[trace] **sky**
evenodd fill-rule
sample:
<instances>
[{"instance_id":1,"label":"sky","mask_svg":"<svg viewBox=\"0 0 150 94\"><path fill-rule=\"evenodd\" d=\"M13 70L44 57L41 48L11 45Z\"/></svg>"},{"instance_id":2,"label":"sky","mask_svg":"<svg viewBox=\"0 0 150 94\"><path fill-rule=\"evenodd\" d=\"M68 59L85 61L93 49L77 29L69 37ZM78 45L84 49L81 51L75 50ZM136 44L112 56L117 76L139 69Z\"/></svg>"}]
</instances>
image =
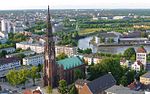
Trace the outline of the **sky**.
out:
<instances>
[{"instance_id":1,"label":"sky","mask_svg":"<svg viewBox=\"0 0 150 94\"><path fill-rule=\"evenodd\" d=\"M51 9L150 9L150 0L0 0L0 10L4 10L25 9L46 9L48 4L49 6L50 4Z\"/></svg>"}]
</instances>

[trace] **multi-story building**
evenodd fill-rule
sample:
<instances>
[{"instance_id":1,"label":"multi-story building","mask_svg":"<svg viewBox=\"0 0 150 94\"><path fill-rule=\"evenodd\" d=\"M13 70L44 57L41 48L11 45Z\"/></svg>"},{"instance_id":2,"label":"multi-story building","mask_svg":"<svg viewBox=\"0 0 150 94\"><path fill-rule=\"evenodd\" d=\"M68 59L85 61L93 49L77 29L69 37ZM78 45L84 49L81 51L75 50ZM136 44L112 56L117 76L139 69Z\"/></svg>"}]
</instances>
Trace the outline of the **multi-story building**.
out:
<instances>
[{"instance_id":1,"label":"multi-story building","mask_svg":"<svg viewBox=\"0 0 150 94\"><path fill-rule=\"evenodd\" d=\"M140 82L145 85L150 85L150 72L145 73L144 75L140 76Z\"/></svg>"},{"instance_id":2,"label":"multi-story building","mask_svg":"<svg viewBox=\"0 0 150 94\"><path fill-rule=\"evenodd\" d=\"M2 71L15 68L18 67L20 67L21 66L20 59L19 59L15 57L10 57L12 58L1 58L0 61L0 71Z\"/></svg>"},{"instance_id":3,"label":"multi-story building","mask_svg":"<svg viewBox=\"0 0 150 94\"><path fill-rule=\"evenodd\" d=\"M44 45L38 43L24 42L19 42L21 43L16 43L16 48L20 48L25 49L23 50L29 49L37 53L43 53L44 51Z\"/></svg>"},{"instance_id":4,"label":"multi-story building","mask_svg":"<svg viewBox=\"0 0 150 94\"><path fill-rule=\"evenodd\" d=\"M97 64L100 63L101 59L102 61L102 58L94 54L87 54L89 55L84 55L83 58L86 64L91 65L93 62L93 64Z\"/></svg>"},{"instance_id":5,"label":"multi-story building","mask_svg":"<svg viewBox=\"0 0 150 94\"><path fill-rule=\"evenodd\" d=\"M144 47L140 47L137 49L136 56L136 61L139 61L143 64L144 68L145 69L146 69L147 59L147 53Z\"/></svg>"},{"instance_id":6,"label":"multi-story building","mask_svg":"<svg viewBox=\"0 0 150 94\"><path fill-rule=\"evenodd\" d=\"M27 42L19 42L21 43L16 43L16 48L21 48L25 50L29 48L31 48L29 49L37 53L43 53L44 51L44 44L43 43L39 43ZM57 56L62 53L64 53L69 56L72 56L76 54L77 52L77 48L76 47L72 47L60 46L56 46L55 48L56 56Z\"/></svg>"},{"instance_id":7,"label":"multi-story building","mask_svg":"<svg viewBox=\"0 0 150 94\"><path fill-rule=\"evenodd\" d=\"M24 54L25 56L34 55L36 53L33 51L25 51L23 52L11 54L6 55L6 58L14 57L21 54Z\"/></svg>"},{"instance_id":8,"label":"multi-story building","mask_svg":"<svg viewBox=\"0 0 150 94\"><path fill-rule=\"evenodd\" d=\"M36 66L40 64L43 64L44 62L44 55L42 54L39 55L31 56L23 58L23 65L32 65Z\"/></svg>"},{"instance_id":9,"label":"multi-story building","mask_svg":"<svg viewBox=\"0 0 150 94\"><path fill-rule=\"evenodd\" d=\"M16 49L13 47L9 47L11 48L6 48L0 49L0 52L5 51L8 53L12 53L15 52Z\"/></svg>"},{"instance_id":10,"label":"multi-story building","mask_svg":"<svg viewBox=\"0 0 150 94\"><path fill-rule=\"evenodd\" d=\"M76 47L72 47L62 46L55 46L55 48L56 56L57 56L62 53L64 53L69 56L71 56L76 55L77 51L77 48Z\"/></svg>"}]
</instances>

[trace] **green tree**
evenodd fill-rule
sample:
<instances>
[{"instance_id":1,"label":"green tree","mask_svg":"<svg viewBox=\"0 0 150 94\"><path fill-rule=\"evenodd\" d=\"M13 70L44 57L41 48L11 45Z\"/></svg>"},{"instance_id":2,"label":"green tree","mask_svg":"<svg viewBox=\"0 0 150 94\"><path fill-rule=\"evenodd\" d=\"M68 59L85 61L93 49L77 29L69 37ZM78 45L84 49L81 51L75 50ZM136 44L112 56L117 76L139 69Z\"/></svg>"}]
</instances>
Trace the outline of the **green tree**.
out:
<instances>
[{"instance_id":1,"label":"green tree","mask_svg":"<svg viewBox=\"0 0 150 94\"><path fill-rule=\"evenodd\" d=\"M77 69L75 71L75 79L80 79L85 77L82 76L84 76L81 70Z\"/></svg>"},{"instance_id":2,"label":"green tree","mask_svg":"<svg viewBox=\"0 0 150 94\"><path fill-rule=\"evenodd\" d=\"M114 39L113 38L109 38L107 42L109 43L113 43L114 41Z\"/></svg>"},{"instance_id":3,"label":"green tree","mask_svg":"<svg viewBox=\"0 0 150 94\"><path fill-rule=\"evenodd\" d=\"M51 86L47 86L46 89L46 91L48 94L52 94L52 87Z\"/></svg>"},{"instance_id":4,"label":"green tree","mask_svg":"<svg viewBox=\"0 0 150 94\"><path fill-rule=\"evenodd\" d=\"M6 77L8 81L10 84L15 86L19 84L19 82L18 71L14 70L10 70L6 75Z\"/></svg>"},{"instance_id":5,"label":"green tree","mask_svg":"<svg viewBox=\"0 0 150 94\"><path fill-rule=\"evenodd\" d=\"M3 49L0 53L0 56L1 58L6 56L7 52L4 50Z\"/></svg>"},{"instance_id":6,"label":"green tree","mask_svg":"<svg viewBox=\"0 0 150 94\"><path fill-rule=\"evenodd\" d=\"M78 94L78 92L74 84L72 85L71 86L69 90L68 94Z\"/></svg>"},{"instance_id":7,"label":"green tree","mask_svg":"<svg viewBox=\"0 0 150 94\"><path fill-rule=\"evenodd\" d=\"M133 48L129 48L125 50L124 55L126 59L130 60L133 55L136 55L135 49Z\"/></svg>"},{"instance_id":8,"label":"green tree","mask_svg":"<svg viewBox=\"0 0 150 94\"><path fill-rule=\"evenodd\" d=\"M120 80L120 84L124 86L127 86L128 84L128 80L126 76L122 76Z\"/></svg>"},{"instance_id":9,"label":"green tree","mask_svg":"<svg viewBox=\"0 0 150 94\"><path fill-rule=\"evenodd\" d=\"M61 60L69 57L64 53L62 53L60 54L56 57L57 60Z\"/></svg>"},{"instance_id":10,"label":"green tree","mask_svg":"<svg viewBox=\"0 0 150 94\"><path fill-rule=\"evenodd\" d=\"M28 69L22 68L24 69L19 70L18 73L18 78L20 82L20 84L23 84L25 88L25 84L28 79L29 75L29 73Z\"/></svg>"},{"instance_id":11,"label":"green tree","mask_svg":"<svg viewBox=\"0 0 150 94\"><path fill-rule=\"evenodd\" d=\"M105 43L105 38L104 37L100 37L100 43Z\"/></svg>"},{"instance_id":12,"label":"green tree","mask_svg":"<svg viewBox=\"0 0 150 94\"><path fill-rule=\"evenodd\" d=\"M97 78L106 74L108 74L108 72L112 72L111 73L114 77L116 80L118 85L120 82L119 81L120 79L125 73L124 69L121 67L118 59L109 58L105 58L103 59L102 59L101 63L95 64L94 66L90 66L89 68L90 74L89 73L90 77L89 80L93 80Z\"/></svg>"},{"instance_id":13,"label":"green tree","mask_svg":"<svg viewBox=\"0 0 150 94\"><path fill-rule=\"evenodd\" d=\"M18 54L16 57L20 58L18 59L22 59L26 56L23 54Z\"/></svg>"},{"instance_id":14,"label":"green tree","mask_svg":"<svg viewBox=\"0 0 150 94\"><path fill-rule=\"evenodd\" d=\"M59 85L58 89L59 93L63 94L67 94L68 92L67 82L65 80L61 80L59 81Z\"/></svg>"},{"instance_id":15,"label":"green tree","mask_svg":"<svg viewBox=\"0 0 150 94\"><path fill-rule=\"evenodd\" d=\"M34 66L33 66L30 71L30 77L31 77L33 82L33 86L35 86L35 80L38 76L38 68Z\"/></svg>"}]
</instances>

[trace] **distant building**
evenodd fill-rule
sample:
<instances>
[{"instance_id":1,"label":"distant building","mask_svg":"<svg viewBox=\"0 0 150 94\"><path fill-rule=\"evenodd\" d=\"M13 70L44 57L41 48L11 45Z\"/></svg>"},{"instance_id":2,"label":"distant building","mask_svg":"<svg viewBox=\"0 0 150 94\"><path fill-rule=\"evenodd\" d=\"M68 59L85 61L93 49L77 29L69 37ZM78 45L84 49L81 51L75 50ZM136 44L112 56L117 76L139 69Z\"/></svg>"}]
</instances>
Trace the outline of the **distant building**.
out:
<instances>
[{"instance_id":1,"label":"distant building","mask_svg":"<svg viewBox=\"0 0 150 94\"><path fill-rule=\"evenodd\" d=\"M13 47L9 47L11 48L6 48L0 49L0 52L5 51L8 53L12 53L15 52L16 49Z\"/></svg>"},{"instance_id":2,"label":"distant building","mask_svg":"<svg viewBox=\"0 0 150 94\"><path fill-rule=\"evenodd\" d=\"M80 90L79 94L105 94L105 90L115 85L116 83L116 81L112 75L113 74L107 74L94 80L90 82L86 83L85 82L82 88L79 88L77 86L78 91L80 89Z\"/></svg>"},{"instance_id":3,"label":"distant building","mask_svg":"<svg viewBox=\"0 0 150 94\"><path fill-rule=\"evenodd\" d=\"M11 29L11 25L10 24L11 22L5 19L2 19L1 22L1 31L4 32L9 33Z\"/></svg>"},{"instance_id":4,"label":"distant building","mask_svg":"<svg viewBox=\"0 0 150 94\"><path fill-rule=\"evenodd\" d=\"M17 22L13 23L13 33L19 33L24 31L23 24L23 22L21 21L15 21Z\"/></svg>"},{"instance_id":5,"label":"distant building","mask_svg":"<svg viewBox=\"0 0 150 94\"><path fill-rule=\"evenodd\" d=\"M23 65L32 65L36 66L40 64L44 64L44 55L43 54L39 54L41 55L30 56L23 58Z\"/></svg>"},{"instance_id":6,"label":"distant building","mask_svg":"<svg viewBox=\"0 0 150 94\"><path fill-rule=\"evenodd\" d=\"M0 71L2 71L12 69L18 67L20 67L21 66L20 59L19 59L15 57L10 57L12 58L1 58L0 61Z\"/></svg>"},{"instance_id":7,"label":"distant building","mask_svg":"<svg viewBox=\"0 0 150 94\"><path fill-rule=\"evenodd\" d=\"M116 20L123 19L127 16L114 16L113 19Z\"/></svg>"},{"instance_id":8,"label":"distant building","mask_svg":"<svg viewBox=\"0 0 150 94\"><path fill-rule=\"evenodd\" d=\"M104 40L105 41L101 43L109 43L110 39L112 40L112 43L118 43L119 41L120 35L116 34L118 33L112 32L109 32L105 33L101 33L96 37L95 42L98 44L102 42L100 41L102 37Z\"/></svg>"},{"instance_id":9,"label":"distant building","mask_svg":"<svg viewBox=\"0 0 150 94\"><path fill-rule=\"evenodd\" d=\"M18 55L23 54L26 56L33 55L36 53L32 51L23 51L25 52L15 53L6 55L6 58L14 57Z\"/></svg>"},{"instance_id":10,"label":"distant building","mask_svg":"<svg viewBox=\"0 0 150 94\"><path fill-rule=\"evenodd\" d=\"M8 39L9 37L8 38L8 34L9 33L5 32L0 31L0 37L3 38Z\"/></svg>"},{"instance_id":11,"label":"distant building","mask_svg":"<svg viewBox=\"0 0 150 94\"><path fill-rule=\"evenodd\" d=\"M149 41L148 38L120 38L119 41L120 44L133 44L146 43Z\"/></svg>"}]
</instances>

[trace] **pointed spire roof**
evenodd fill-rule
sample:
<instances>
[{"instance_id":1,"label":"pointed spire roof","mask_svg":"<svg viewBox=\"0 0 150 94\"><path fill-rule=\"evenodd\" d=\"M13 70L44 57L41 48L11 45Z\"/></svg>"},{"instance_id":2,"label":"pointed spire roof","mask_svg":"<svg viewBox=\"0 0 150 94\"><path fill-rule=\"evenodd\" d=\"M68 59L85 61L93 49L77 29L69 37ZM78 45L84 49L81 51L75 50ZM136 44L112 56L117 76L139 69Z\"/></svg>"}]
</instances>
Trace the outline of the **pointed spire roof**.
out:
<instances>
[{"instance_id":1,"label":"pointed spire roof","mask_svg":"<svg viewBox=\"0 0 150 94\"><path fill-rule=\"evenodd\" d=\"M47 21L47 26L48 32L47 30L48 34L48 35L52 35L52 29L51 22L51 18L49 6L48 4L48 8Z\"/></svg>"}]
</instances>

